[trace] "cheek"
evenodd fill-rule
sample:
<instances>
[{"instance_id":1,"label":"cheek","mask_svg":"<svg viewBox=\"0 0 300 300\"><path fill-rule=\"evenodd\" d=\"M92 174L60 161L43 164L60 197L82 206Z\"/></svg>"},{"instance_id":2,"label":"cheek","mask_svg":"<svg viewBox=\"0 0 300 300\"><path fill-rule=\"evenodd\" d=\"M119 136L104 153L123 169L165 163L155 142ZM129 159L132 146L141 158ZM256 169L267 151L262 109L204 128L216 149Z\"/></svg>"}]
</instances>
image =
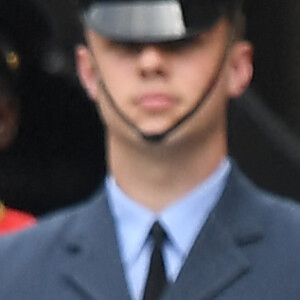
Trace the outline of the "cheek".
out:
<instances>
[{"instance_id":1,"label":"cheek","mask_svg":"<svg viewBox=\"0 0 300 300\"><path fill-rule=\"evenodd\" d=\"M178 67L177 76L175 86L179 86L182 91L183 95L188 95L193 98L197 98L201 97L201 94L204 93L211 81L214 74L214 68L210 66L208 62L202 59L191 59L183 61Z\"/></svg>"},{"instance_id":2,"label":"cheek","mask_svg":"<svg viewBox=\"0 0 300 300\"><path fill-rule=\"evenodd\" d=\"M129 63L123 60L121 61L117 59L110 56L105 57L101 56L97 61L99 68L99 75L104 83L106 88L108 92L119 109L123 112L125 108L124 104L128 103L127 99L131 97L132 76ZM103 92L102 88L99 88L97 103L101 117L106 124L114 124L119 122L118 120L119 118L115 111L108 100L105 92Z\"/></svg>"},{"instance_id":3,"label":"cheek","mask_svg":"<svg viewBox=\"0 0 300 300\"><path fill-rule=\"evenodd\" d=\"M110 56L107 59L103 58L99 64L101 67L101 76L110 92L114 97L118 98L125 94L131 84L132 80L132 76L133 70L132 62L128 59L122 59Z\"/></svg>"},{"instance_id":4,"label":"cheek","mask_svg":"<svg viewBox=\"0 0 300 300\"><path fill-rule=\"evenodd\" d=\"M222 59L223 61L223 56L221 52L214 49L208 48L193 54L181 61L178 69L178 82L181 78L181 80L185 83L181 85L187 87L185 92L197 98L197 99L207 92L213 85L213 94L219 87L217 86L223 85L223 81L224 73L226 68L226 64L221 64ZM215 86L215 80L218 80ZM180 82L176 83L180 84Z\"/></svg>"}]
</instances>

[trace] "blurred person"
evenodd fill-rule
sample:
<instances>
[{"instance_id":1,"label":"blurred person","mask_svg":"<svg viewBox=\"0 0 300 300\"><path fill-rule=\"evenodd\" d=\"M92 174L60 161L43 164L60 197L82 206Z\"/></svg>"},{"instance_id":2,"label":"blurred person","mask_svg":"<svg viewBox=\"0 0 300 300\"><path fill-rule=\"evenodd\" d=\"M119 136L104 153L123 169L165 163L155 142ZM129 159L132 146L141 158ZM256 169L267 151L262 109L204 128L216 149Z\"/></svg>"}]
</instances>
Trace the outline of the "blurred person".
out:
<instances>
[{"instance_id":1,"label":"blurred person","mask_svg":"<svg viewBox=\"0 0 300 300\"><path fill-rule=\"evenodd\" d=\"M6 151L12 143L18 131L19 119L19 106L17 92L17 87L18 75L20 64L20 60L19 55L8 39L2 36L0 38L0 151ZM0 235L13 232L27 227L35 223L35 219L33 215L9 208L5 206L0 195Z\"/></svg>"},{"instance_id":2,"label":"blurred person","mask_svg":"<svg viewBox=\"0 0 300 300\"><path fill-rule=\"evenodd\" d=\"M296 204L258 189L243 175L234 161L228 157L226 119L229 99L240 96L248 86L253 74L253 47L243 36L244 19L240 0L130 0L80 0L86 43L76 48L78 74L83 85L96 104L106 127L106 149L108 165L106 181L90 199L83 204L45 218L34 229L0 240L0 281L0 295L6 299L89 299L126 300L265 299L298 299L300 292L298 280L300 276L300 210ZM10 261L19 262L12 267Z\"/></svg>"},{"instance_id":3,"label":"blurred person","mask_svg":"<svg viewBox=\"0 0 300 300\"><path fill-rule=\"evenodd\" d=\"M57 73L49 73L47 68L49 51L52 49L56 23L43 3L32 0L0 0L0 38L8 39L18 53L20 61L16 91L19 101L18 130L8 150L0 152L0 195L9 206L18 209L29 212L37 216L74 203L91 194L101 181L104 163L101 156L103 151L101 125L94 106L77 82Z\"/></svg>"}]
</instances>

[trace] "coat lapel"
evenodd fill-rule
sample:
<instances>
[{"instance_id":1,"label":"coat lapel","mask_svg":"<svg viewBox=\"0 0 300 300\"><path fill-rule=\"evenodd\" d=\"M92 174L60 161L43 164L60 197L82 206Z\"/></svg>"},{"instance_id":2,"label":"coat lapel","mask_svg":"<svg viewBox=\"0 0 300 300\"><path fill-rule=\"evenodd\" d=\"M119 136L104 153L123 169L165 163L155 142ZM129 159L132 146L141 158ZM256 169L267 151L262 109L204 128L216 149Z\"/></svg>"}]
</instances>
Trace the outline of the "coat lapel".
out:
<instances>
[{"instance_id":1,"label":"coat lapel","mask_svg":"<svg viewBox=\"0 0 300 300\"><path fill-rule=\"evenodd\" d=\"M89 205L84 212L80 212L77 217L73 218L74 227L72 230L74 234L68 240L65 246L65 250L67 254L66 261L62 271L65 275L68 281L78 292L84 296L83 299L112 300L119 299L130 300L124 276L116 239L113 222L105 197L99 193L94 197L98 198Z\"/></svg>"},{"instance_id":2,"label":"coat lapel","mask_svg":"<svg viewBox=\"0 0 300 300\"><path fill-rule=\"evenodd\" d=\"M171 285L164 295L163 300L190 300L211 299L247 273L251 266L243 251L242 247L250 243L254 243L260 239L262 235L262 229L257 221L254 206L253 209L249 198L256 196L254 192L240 172L234 167L226 189L218 205L209 217L198 238L175 284Z\"/></svg>"},{"instance_id":3,"label":"coat lapel","mask_svg":"<svg viewBox=\"0 0 300 300\"><path fill-rule=\"evenodd\" d=\"M219 224L214 217L211 217L205 226L183 268L181 273L178 278L175 285L171 289L164 300L187 300L210 299L220 291L230 284L247 271L249 267L249 263L242 253L234 244L231 238L225 230Z\"/></svg>"}]
</instances>

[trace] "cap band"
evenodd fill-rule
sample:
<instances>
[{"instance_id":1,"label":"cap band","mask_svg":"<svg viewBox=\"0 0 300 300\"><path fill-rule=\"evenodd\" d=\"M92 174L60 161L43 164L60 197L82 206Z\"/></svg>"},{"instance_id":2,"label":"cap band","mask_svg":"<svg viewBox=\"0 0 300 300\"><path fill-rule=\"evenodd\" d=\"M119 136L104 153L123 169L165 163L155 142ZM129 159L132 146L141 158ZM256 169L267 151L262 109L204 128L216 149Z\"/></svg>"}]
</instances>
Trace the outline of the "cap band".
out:
<instances>
[{"instance_id":1,"label":"cap band","mask_svg":"<svg viewBox=\"0 0 300 300\"><path fill-rule=\"evenodd\" d=\"M186 32L181 7L178 1L156 1L148 2L144 1L132 2L103 2L93 4L85 13L85 19L87 26L102 35L116 40L137 41L143 42L175 39L179 39L185 36Z\"/></svg>"}]
</instances>

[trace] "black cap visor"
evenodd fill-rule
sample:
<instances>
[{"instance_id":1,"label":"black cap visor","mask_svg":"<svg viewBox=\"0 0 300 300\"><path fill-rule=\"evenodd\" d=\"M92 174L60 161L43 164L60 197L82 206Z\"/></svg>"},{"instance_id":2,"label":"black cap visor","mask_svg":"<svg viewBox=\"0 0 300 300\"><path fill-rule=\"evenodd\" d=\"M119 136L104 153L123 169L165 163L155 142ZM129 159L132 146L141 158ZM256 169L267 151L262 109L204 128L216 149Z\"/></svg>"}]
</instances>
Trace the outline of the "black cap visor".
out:
<instances>
[{"instance_id":1,"label":"black cap visor","mask_svg":"<svg viewBox=\"0 0 300 300\"><path fill-rule=\"evenodd\" d=\"M217 21L220 16L220 11L214 8L211 0L189 0L184 2L173 0L166 0L164 1L103 1L92 4L84 13L84 17L87 27L93 30L99 34L113 40L123 42L150 43L165 42L183 39L196 35L207 30Z\"/></svg>"}]
</instances>

